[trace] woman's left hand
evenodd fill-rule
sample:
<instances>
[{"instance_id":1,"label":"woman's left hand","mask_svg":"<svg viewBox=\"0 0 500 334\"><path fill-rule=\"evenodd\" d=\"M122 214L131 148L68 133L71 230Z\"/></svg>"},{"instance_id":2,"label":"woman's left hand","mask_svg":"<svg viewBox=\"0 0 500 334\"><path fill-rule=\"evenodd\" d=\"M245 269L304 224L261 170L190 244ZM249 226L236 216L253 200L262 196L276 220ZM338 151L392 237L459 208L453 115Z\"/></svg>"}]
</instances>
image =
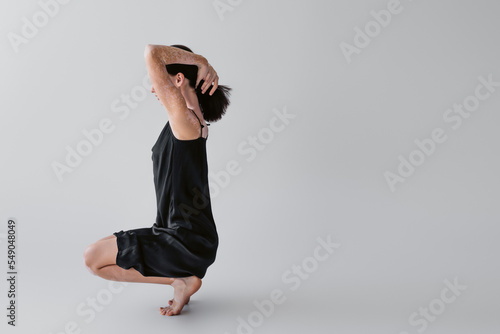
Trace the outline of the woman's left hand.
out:
<instances>
[{"instance_id":1,"label":"woman's left hand","mask_svg":"<svg viewBox=\"0 0 500 334\"><path fill-rule=\"evenodd\" d=\"M218 77L217 73L209 63L207 63L207 64L199 68L198 71L197 86L201 80L205 80L202 86L201 87L202 94L204 94L212 85L212 89L211 89L209 94L212 95L216 90L218 86L218 81L219 77Z\"/></svg>"}]
</instances>

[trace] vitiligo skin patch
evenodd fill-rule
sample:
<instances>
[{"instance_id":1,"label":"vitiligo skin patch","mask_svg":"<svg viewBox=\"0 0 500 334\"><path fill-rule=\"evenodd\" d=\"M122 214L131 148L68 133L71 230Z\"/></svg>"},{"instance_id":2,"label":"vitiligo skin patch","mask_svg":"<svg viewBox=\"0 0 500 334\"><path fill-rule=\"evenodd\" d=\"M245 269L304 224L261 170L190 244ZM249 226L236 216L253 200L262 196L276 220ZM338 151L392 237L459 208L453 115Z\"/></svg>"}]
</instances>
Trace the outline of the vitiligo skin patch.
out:
<instances>
[{"instance_id":1,"label":"vitiligo skin patch","mask_svg":"<svg viewBox=\"0 0 500 334\"><path fill-rule=\"evenodd\" d=\"M144 55L148 73L155 92L167 112L171 128L176 138L183 140L197 139L200 135L200 125L192 111L190 111L185 99L181 92L181 89L173 83L166 69L166 65L176 63L191 65L197 65L199 70L203 66L208 66L208 62L205 57L177 48L168 46L148 44L145 49ZM202 136L207 138L208 134L208 128L198 105L190 107L197 115L204 126ZM193 89L192 94L197 95ZM188 92L193 88L189 87Z\"/></svg>"}]
</instances>

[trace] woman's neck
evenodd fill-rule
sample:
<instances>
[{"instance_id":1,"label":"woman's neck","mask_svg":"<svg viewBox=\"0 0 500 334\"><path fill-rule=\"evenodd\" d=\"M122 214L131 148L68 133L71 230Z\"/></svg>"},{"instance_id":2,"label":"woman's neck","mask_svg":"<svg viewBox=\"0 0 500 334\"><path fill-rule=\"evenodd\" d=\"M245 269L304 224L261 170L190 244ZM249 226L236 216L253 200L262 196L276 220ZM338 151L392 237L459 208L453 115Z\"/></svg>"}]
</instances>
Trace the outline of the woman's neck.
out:
<instances>
[{"instance_id":1,"label":"woman's neck","mask_svg":"<svg viewBox=\"0 0 500 334\"><path fill-rule=\"evenodd\" d=\"M198 98L194 89L190 87L183 91L182 94L186 102L187 107L191 109L196 110L199 108L199 103Z\"/></svg>"}]
</instances>

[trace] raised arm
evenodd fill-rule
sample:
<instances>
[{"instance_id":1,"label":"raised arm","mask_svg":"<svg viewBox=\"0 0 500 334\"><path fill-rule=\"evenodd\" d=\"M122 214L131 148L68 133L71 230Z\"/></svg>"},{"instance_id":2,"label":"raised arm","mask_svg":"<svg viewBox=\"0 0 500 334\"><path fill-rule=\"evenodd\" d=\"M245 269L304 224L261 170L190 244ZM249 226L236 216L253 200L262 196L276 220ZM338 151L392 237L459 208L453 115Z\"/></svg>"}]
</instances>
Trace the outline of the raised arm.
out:
<instances>
[{"instance_id":1,"label":"raised arm","mask_svg":"<svg viewBox=\"0 0 500 334\"><path fill-rule=\"evenodd\" d=\"M146 46L144 55L147 63L150 56L153 62L157 62L164 66L169 64L176 63L184 64L189 65L195 65L199 68L204 65L208 65L208 62L206 58L200 55L193 53L174 47L169 46L148 44Z\"/></svg>"},{"instance_id":2,"label":"raised arm","mask_svg":"<svg viewBox=\"0 0 500 334\"><path fill-rule=\"evenodd\" d=\"M187 106L185 101L179 89L172 84L168 77L168 73L166 69L166 65L176 63L198 66L198 69L208 65L208 61L202 56L177 48L168 46L148 44L145 49L144 54L146 64L149 76L152 84L158 97L165 108L170 119L174 121L184 119Z\"/></svg>"}]
</instances>

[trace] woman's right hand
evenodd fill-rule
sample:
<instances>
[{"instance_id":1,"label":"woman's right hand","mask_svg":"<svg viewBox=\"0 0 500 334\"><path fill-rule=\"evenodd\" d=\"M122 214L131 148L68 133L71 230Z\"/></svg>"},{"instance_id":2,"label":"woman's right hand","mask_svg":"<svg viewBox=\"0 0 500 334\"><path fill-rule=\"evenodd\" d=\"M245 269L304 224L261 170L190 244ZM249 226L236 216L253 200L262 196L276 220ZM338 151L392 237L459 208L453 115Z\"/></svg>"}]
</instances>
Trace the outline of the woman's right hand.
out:
<instances>
[{"instance_id":1,"label":"woman's right hand","mask_svg":"<svg viewBox=\"0 0 500 334\"><path fill-rule=\"evenodd\" d=\"M206 60L198 69L197 79L196 86L197 88L202 79L204 82L201 87L202 95L212 86L209 94L212 95L216 90L218 86L218 81L219 77L218 77L217 73L210 64Z\"/></svg>"}]
</instances>

